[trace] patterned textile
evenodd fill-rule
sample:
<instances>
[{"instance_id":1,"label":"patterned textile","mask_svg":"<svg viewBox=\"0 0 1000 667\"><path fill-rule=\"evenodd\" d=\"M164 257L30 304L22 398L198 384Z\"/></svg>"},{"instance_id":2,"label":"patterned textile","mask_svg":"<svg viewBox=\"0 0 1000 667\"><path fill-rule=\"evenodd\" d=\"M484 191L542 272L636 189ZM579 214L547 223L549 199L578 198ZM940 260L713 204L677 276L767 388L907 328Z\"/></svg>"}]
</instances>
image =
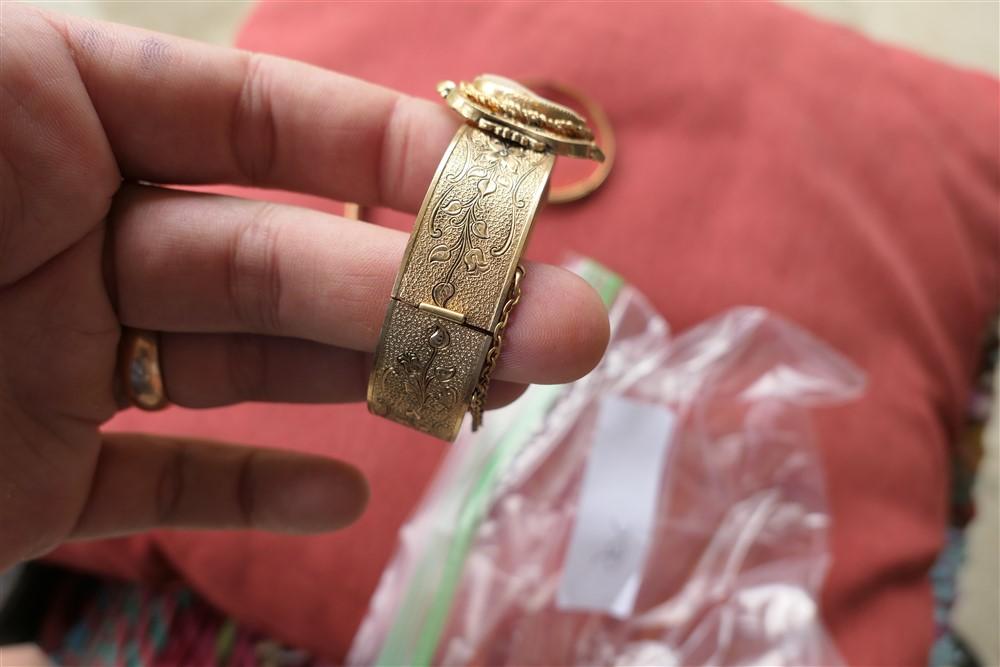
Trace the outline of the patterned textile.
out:
<instances>
[{"instance_id":1,"label":"patterned textile","mask_svg":"<svg viewBox=\"0 0 1000 667\"><path fill-rule=\"evenodd\" d=\"M5 571L0 572L0 609L2 609L17 582L22 570L22 566L17 566Z\"/></svg>"},{"instance_id":2,"label":"patterned textile","mask_svg":"<svg viewBox=\"0 0 1000 667\"><path fill-rule=\"evenodd\" d=\"M155 592L138 585L83 577L70 577L62 584L53 601L39 642L56 664L96 667L311 667L315 664L308 654L284 647L222 615L186 588Z\"/></svg>"},{"instance_id":3,"label":"patterned textile","mask_svg":"<svg viewBox=\"0 0 1000 667\"><path fill-rule=\"evenodd\" d=\"M950 623L951 612L957 597L956 583L959 570L965 558L966 542L965 530L975 515L972 493L976 472L983 457L983 443L984 429L995 401L994 372L998 359L998 328L994 327L986 340L980 372L970 400L966 427L956 443L952 460L952 510L944 547L930 574L934 589L937 636L929 658L929 667L949 667L978 664L963 643L953 633Z\"/></svg>"}]
</instances>

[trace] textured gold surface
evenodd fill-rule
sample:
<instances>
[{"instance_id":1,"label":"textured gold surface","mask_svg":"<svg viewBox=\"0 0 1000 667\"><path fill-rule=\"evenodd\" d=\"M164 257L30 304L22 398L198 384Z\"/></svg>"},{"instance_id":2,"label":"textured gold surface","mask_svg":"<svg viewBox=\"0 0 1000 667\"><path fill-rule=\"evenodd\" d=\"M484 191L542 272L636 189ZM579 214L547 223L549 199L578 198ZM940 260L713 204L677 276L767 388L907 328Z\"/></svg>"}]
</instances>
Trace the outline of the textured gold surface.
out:
<instances>
[{"instance_id":1,"label":"textured gold surface","mask_svg":"<svg viewBox=\"0 0 1000 667\"><path fill-rule=\"evenodd\" d=\"M457 92L453 83L445 82L438 86L450 106L466 119L446 151L419 211L393 291L368 385L368 408L374 413L449 441L455 439L466 411L472 408L475 426L481 421L490 375L499 356L505 324L520 292L514 278L534 217L558 153L603 159L603 154L593 141L567 136L573 123L583 126L572 133L582 136L594 135L572 111L538 97L515 82L491 75L476 78L478 104Z\"/></svg>"},{"instance_id":2,"label":"textured gold surface","mask_svg":"<svg viewBox=\"0 0 1000 667\"><path fill-rule=\"evenodd\" d=\"M492 333L501 316L527 236L554 162L554 155L512 145L467 125L459 129L444 157L417 218L396 283L369 383L368 398L370 411L446 440L454 440L467 411L494 339ZM452 312L448 318L429 312L426 304ZM455 314L465 317L464 325L455 321Z\"/></svg>"},{"instance_id":3,"label":"textured gold surface","mask_svg":"<svg viewBox=\"0 0 1000 667\"><path fill-rule=\"evenodd\" d=\"M568 108L541 97L516 82L495 75L483 74L468 82L441 81L438 85L438 91L448 105L471 125L508 143L536 151L603 161L605 154L595 142L593 131L580 116Z\"/></svg>"},{"instance_id":4,"label":"textured gold surface","mask_svg":"<svg viewBox=\"0 0 1000 667\"><path fill-rule=\"evenodd\" d=\"M507 293L533 217L554 161L554 155L514 146L469 126L462 126L444 159L444 164L416 222L394 293L397 298L412 305L426 302L464 314L468 324L487 331L492 329Z\"/></svg>"},{"instance_id":5,"label":"textured gold surface","mask_svg":"<svg viewBox=\"0 0 1000 667\"><path fill-rule=\"evenodd\" d=\"M462 82L458 85L462 95L495 112L501 113L517 122L527 124L557 134L579 139L593 140L594 136L585 119L570 109L539 97L515 82L491 75L482 75L471 83ZM499 85L492 84L499 79ZM529 99L526 104L525 97Z\"/></svg>"},{"instance_id":6,"label":"textured gold surface","mask_svg":"<svg viewBox=\"0 0 1000 667\"><path fill-rule=\"evenodd\" d=\"M457 434L477 383L488 350L493 342L491 335L434 315L393 299L390 303L383 329L383 338L378 349L368 390L369 408L371 412L447 440L453 440Z\"/></svg>"}]
</instances>

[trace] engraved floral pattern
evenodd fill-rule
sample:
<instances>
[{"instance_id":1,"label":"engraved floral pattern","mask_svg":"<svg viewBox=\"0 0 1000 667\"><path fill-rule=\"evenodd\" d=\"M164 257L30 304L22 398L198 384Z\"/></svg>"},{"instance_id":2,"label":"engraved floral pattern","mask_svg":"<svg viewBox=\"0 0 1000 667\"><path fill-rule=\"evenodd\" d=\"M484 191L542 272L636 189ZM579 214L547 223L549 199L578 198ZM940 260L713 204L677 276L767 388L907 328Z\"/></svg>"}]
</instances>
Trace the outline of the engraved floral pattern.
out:
<instances>
[{"instance_id":1,"label":"engraved floral pattern","mask_svg":"<svg viewBox=\"0 0 1000 667\"><path fill-rule=\"evenodd\" d=\"M474 274L486 271L492 258L505 254L510 248L514 235L517 212L528 204L520 189L526 178L537 169L538 161L528 152L481 132L473 132L464 139L465 158L462 168L442 178L443 191L429 217L429 236L443 241L432 246L427 255L428 263L443 267L443 274L433 286L431 295L436 305L445 307L456 292L459 273ZM495 215L496 205L490 200L509 197L510 218L501 225L490 215Z\"/></svg>"},{"instance_id":2,"label":"engraved floral pattern","mask_svg":"<svg viewBox=\"0 0 1000 667\"><path fill-rule=\"evenodd\" d=\"M447 154L426 203L418 217L407 255L407 268L402 271L383 330L369 387L369 409L377 414L445 439L453 438L472 399L487 354L493 342L490 332L508 292L513 269L554 159L553 154L531 151L466 125ZM417 307L425 302L464 314L466 325L454 324ZM448 344L435 348L428 333L435 324L444 328L450 337Z\"/></svg>"},{"instance_id":3,"label":"engraved floral pattern","mask_svg":"<svg viewBox=\"0 0 1000 667\"><path fill-rule=\"evenodd\" d=\"M445 328L439 324L435 324L427 329L425 339L427 350L424 359L410 350L399 353L395 359L395 363L384 368L380 380L383 385L396 379L401 386L403 400L396 405L397 417L418 428L422 428L421 419L439 412L451 409L459 399L459 391L453 384L457 371L455 366L437 363L438 354L451 344L450 336Z\"/></svg>"}]
</instances>

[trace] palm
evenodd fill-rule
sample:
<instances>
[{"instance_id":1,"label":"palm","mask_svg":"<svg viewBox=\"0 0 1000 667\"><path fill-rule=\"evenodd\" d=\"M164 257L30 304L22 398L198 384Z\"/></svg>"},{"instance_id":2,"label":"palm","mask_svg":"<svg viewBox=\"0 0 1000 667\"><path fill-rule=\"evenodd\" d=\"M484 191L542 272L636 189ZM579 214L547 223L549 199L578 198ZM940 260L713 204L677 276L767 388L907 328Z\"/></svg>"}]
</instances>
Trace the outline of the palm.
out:
<instances>
[{"instance_id":1,"label":"palm","mask_svg":"<svg viewBox=\"0 0 1000 667\"><path fill-rule=\"evenodd\" d=\"M5 45L2 76L7 85L1 91L4 177L0 184L0 201L4 202L0 233L5 241L0 249L0 432L6 434L0 454L0 487L20 503L0 502L0 517L5 543L22 545L21 557L62 541L72 530L85 504L100 449L98 426L116 411L112 390L119 326L101 273L105 228L103 221L120 178L111 151L96 151L91 147L108 145L71 59L55 59L47 75L63 85L40 95L31 82L38 48L58 48L58 43L39 44L36 40L58 40L58 34L39 32L19 35L15 27ZM0 545L0 565L10 557ZM53 190L52 173L58 173L58 192ZM18 121L31 122L30 133Z\"/></svg>"},{"instance_id":2,"label":"palm","mask_svg":"<svg viewBox=\"0 0 1000 667\"><path fill-rule=\"evenodd\" d=\"M116 410L111 386L119 326L100 278L102 226L99 220L93 222L90 236L69 246L51 261L37 268L18 282L0 288L0 321L5 323L0 336L0 364L8 386L18 387L14 396L0 390L0 430L7 434L0 456L0 487L14 489L30 502L30 508L5 503L0 509L0 521L4 526L4 538L18 540L20 532L30 547L39 548L56 544L70 534L85 503L100 449L98 426Z\"/></svg>"}]
</instances>

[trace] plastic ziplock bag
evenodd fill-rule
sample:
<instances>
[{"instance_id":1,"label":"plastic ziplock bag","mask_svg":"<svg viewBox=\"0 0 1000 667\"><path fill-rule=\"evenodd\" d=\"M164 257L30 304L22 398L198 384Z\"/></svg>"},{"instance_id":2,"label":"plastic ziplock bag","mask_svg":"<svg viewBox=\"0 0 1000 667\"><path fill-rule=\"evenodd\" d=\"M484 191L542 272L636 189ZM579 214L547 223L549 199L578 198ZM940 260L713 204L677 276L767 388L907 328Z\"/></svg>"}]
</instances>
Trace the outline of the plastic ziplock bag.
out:
<instances>
[{"instance_id":1,"label":"plastic ziplock bag","mask_svg":"<svg viewBox=\"0 0 1000 667\"><path fill-rule=\"evenodd\" d=\"M453 447L417 511L401 531L399 549L384 574L347 660L353 665L820 665L843 664L819 617L819 590L828 565L828 514L821 463L809 420L810 409L854 399L863 391L864 375L835 351L800 328L760 308L734 308L672 340L667 324L640 293L595 263L579 259L570 266L594 285L608 304L613 334L606 355L595 371L571 385L534 386L510 406L491 412L477 435L466 432Z\"/></svg>"}]
</instances>

